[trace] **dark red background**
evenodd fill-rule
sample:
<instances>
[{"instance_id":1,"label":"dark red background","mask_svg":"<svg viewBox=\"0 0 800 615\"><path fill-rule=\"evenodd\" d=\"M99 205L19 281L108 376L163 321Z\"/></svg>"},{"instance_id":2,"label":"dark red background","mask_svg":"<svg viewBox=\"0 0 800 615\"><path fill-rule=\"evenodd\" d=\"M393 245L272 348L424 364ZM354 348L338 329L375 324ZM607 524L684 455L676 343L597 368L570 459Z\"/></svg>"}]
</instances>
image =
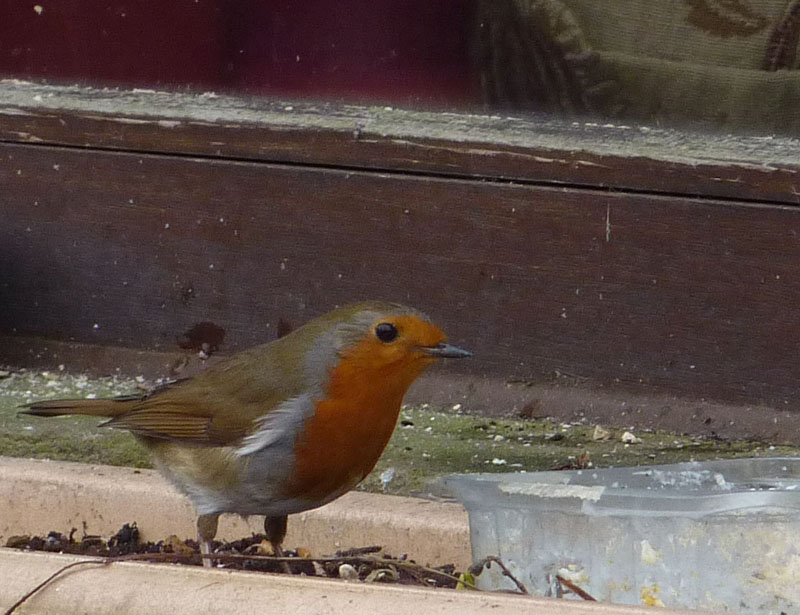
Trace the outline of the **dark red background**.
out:
<instances>
[{"instance_id":1,"label":"dark red background","mask_svg":"<svg viewBox=\"0 0 800 615\"><path fill-rule=\"evenodd\" d=\"M40 0L41 14L34 11L35 1L11 3L0 21L0 76L57 82L134 87L182 88L374 102L379 101L441 106L468 102L474 97L469 58L472 23L469 1L385 0L275 2L252 0L171 0L167 3L144 0L107 1L101 0Z\"/></svg>"}]
</instances>

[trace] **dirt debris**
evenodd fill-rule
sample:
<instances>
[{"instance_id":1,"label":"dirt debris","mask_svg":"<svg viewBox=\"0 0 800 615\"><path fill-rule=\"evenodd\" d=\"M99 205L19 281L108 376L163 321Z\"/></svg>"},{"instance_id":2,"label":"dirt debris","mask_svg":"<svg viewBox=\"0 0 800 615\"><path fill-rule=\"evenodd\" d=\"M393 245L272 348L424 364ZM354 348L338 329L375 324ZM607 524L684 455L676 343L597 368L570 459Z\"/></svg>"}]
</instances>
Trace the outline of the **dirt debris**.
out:
<instances>
[{"instance_id":1,"label":"dirt debris","mask_svg":"<svg viewBox=\"0 0 800 615\"><path fill-rule=\"evenodd\" d=\"M212 541L212 551L218 568L276 573L285 573L283 563L287 562L292 574L373 582L381 582L444 588L457 588L459 577L454 565L450 564L434 567L419 566L406 555L395 557L384 552L381 546L370 546L338 551L332 555L315 558L307 548L284 549L285 558L269 557L271 550L264 534L254 534L238 541ZM183 540L173 535L157 542L141 541L137 523L127 523L108 539L88 533L76 538L77 530L73 528L68 535L53 530L45 536L22 535L8 537L5 547L31 551L41 551L107 558L152 554L155 561L195 565L202 565L198 542L192 539Z\"/></svg>"}]
</instances>

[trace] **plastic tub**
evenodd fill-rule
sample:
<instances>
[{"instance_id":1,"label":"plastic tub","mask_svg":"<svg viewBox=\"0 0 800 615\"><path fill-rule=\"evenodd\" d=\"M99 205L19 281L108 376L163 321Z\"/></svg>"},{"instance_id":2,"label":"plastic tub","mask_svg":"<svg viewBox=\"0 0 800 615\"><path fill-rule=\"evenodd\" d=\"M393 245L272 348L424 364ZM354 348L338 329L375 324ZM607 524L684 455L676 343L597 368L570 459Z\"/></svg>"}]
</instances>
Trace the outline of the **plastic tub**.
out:
<instances>
[{"instance_id":1,"label":"plastic tub","mask_svg":"<svg viewBox=\"0 0 800 615\"><path fill-rule=\"evenodd\" d=\"M797 612L800 607L800 458L775 458L699 462L657 466L539 473L459 475L445 478L445 486L461 500L469 514L473 558L477 561L489 555L498 555L530 592L550 597L558 592L557 574L573 582L598 599L620 603L763 613ZM477 578L484 589L515 589L494 564Z\"/></svg>"}]
</instances>

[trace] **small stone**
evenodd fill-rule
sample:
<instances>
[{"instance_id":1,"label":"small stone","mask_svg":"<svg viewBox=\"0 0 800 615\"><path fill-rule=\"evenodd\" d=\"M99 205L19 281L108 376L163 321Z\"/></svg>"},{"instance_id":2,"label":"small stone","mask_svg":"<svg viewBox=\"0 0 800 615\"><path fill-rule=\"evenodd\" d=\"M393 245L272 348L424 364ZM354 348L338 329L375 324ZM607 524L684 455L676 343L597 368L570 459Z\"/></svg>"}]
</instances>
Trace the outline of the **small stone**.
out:
<instances>
[{"instance_id":1,"label":"small stone","mask_svg":"<svg viewBox=\"0 0 800 615\"><path fill-rule=\"evenodd\" d=\"M354 580L358 580L358 573L356 569L351 565L346 563L342 563L338 568L339 578L350 581Z\"/></svg>"},{"instance_id":2,"label":"small stone","mask_svg":"<svg viewBox=\"0 0 800 615\"><path fill-rule=\"evenodd\" d=\"M621 441L626 444L638 444L642 442L642 439L636 436L632 432L626 431L622 434Z\"/></svg>"},{"instance_id":3,"label":"small stone","mask_svg":"<svg viewBox=\"0 0 800 615\"><path fill-rule=\"evenodd\" d=\"M249 550L252 550L255 554L265 556L274 556L275 554L273 547L268 540L262 540L261 542L250 547Z\"/></svg>"},{"instance_id":4,"label":"small stone","mask_svg":"<svg viewBox=\"0 0 800 615\"><path fill-rule=\"evenodd\" d=\"M187 556L192 555L196 552L190 547L182 540L173 534L168 537L165 542L171 548L174 553Z\"/></svg>"},{"instance_id":5,"label":"small stone","mask_svg":"<svg viewBox=\"0 0 800 615\"><path fill-rule=\"evenodd\" d=\"M597 425L594 430L592 437L593 441L605 441L611 439L611 432L599 425Z\"/></svg>"}]
</instances>

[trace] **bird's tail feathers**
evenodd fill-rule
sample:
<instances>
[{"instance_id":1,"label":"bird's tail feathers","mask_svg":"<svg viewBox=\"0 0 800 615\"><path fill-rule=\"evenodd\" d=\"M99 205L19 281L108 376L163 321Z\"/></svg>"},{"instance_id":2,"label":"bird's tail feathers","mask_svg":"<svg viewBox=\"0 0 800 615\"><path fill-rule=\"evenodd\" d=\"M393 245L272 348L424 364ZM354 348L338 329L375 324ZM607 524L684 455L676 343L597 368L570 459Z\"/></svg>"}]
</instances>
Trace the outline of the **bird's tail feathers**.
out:
<instances>
[{"instance_id":1,"label":"bird's tail feathers","mask_svg":"<svg viewBox=\"0 0 800 615\"><path fill-rule=\"evenodd\" d=\"M71 399L38 401L23 406L22 414L44 417L50 417L75 414L104 417L115 417L130 410L129 403L135 400L130 397L111 399ZM136 397L136 401L142 397Z\"/></svg>"}]
</instances>

